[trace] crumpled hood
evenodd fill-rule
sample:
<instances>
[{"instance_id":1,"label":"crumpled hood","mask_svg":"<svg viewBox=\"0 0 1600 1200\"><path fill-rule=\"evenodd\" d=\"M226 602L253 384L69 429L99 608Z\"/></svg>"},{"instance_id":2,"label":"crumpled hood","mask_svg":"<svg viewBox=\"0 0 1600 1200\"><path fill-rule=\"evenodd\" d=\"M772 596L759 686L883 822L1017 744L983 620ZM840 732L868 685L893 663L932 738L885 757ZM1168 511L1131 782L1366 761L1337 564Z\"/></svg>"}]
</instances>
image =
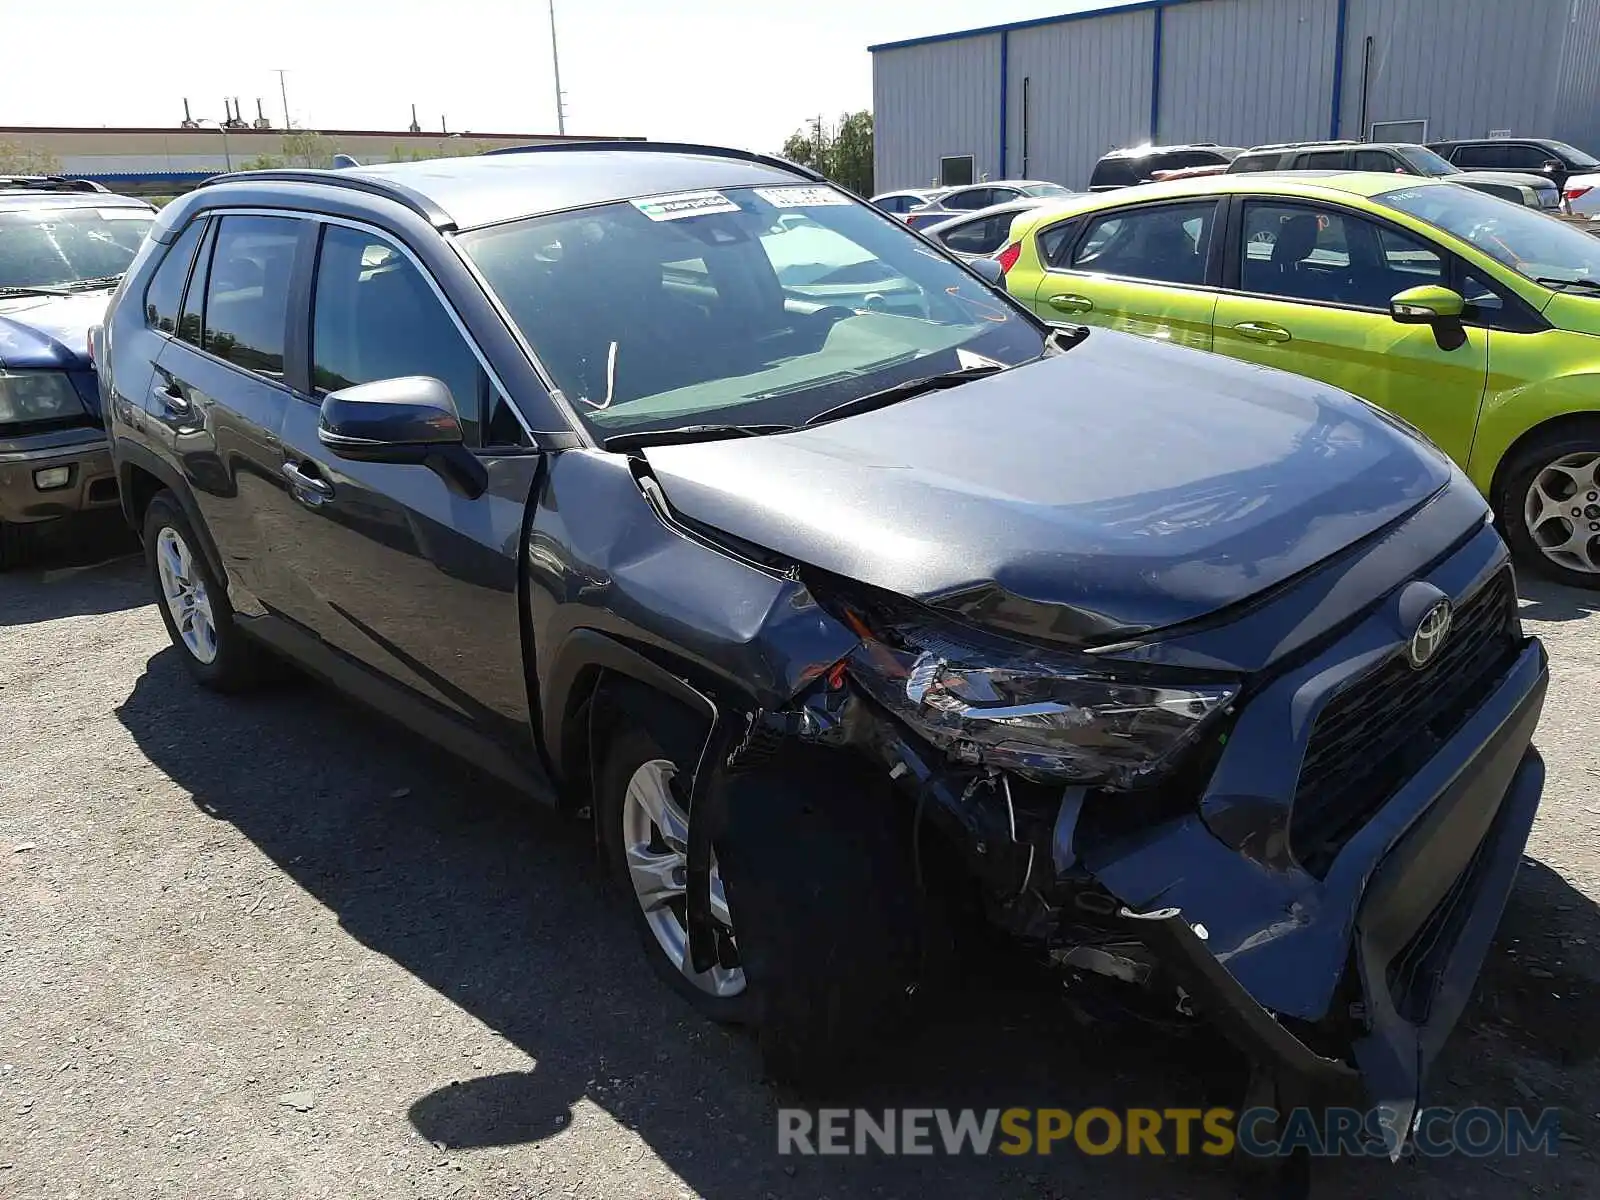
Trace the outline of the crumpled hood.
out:
<instances>
[{"instance_id":1,"label":"crumpled hood","mask_svg":"<svg viewBox=\"0 0 1600 1200\"><path fill-rule=\"evenodd\" d=\"M944 608L971 621L1065 642L1103 641L1200 617L1270 588L1405 515L1446 484L1451 470L1445 458L1349 394L1292 375L1127 335L1098 330L1066 354L805 431L647 449L644 453L670 504L686 517L818 568Z\"/></svg>"},{"instance_id":2,"label":"crumpled hood","mask_svg":"<svg viewBox=\"0 0 1600 1200\"><path fill-rule=\"evenodd\" d=\"M104 320L111 292L107 289L63 297L24 297L0 298L0 366L22 369L86 369L90 367L88 356L88 329Z\"/></svg>"}]
</instances>

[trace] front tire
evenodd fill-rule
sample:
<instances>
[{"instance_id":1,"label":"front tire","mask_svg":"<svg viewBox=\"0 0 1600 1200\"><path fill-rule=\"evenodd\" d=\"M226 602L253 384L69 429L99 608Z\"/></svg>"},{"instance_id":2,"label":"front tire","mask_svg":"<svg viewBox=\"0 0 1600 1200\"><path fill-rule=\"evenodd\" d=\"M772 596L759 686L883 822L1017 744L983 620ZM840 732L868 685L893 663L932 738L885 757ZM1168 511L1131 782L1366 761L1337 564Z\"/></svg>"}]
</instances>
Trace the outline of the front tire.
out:
<instances>
[{"instance_id":1,"label":"front tire","mask_svg":"<svg viewBox=\"0 0 1600 1200\"><path fill-rule=\"evenodd\" d=\"M1513 550L1525 564L1557 582L1590 590L1600 590L1600 422L1592 422L1547 434L1519 451L1506 467L1494 507L1503 533Z\"/></svg>"},{"instance_id":2,"label":"front tire","mask_svg":"<svg viewBox=\"0 0 1600 1200\"><path fill-rule=\"evenodd\" d=\"M22 524L0 521L0 572L24 565L31 555L34 541L32 525Z\"/></svg>"},{"instance_id":3,"label":"front tire","mask_svg":"<svg viewBox=\"0 0 1600 1200\"><path fill-rule=\"evenodd\" d=\"M175 496L168 490L153 496L146 511L143 529L145 556L162 618L185 667L198 682L209 689L226 693L246 690L263 681L266 651L238 629L224 586L216 579L199 548L201 544Z\"/></svg>"}]
</instances>

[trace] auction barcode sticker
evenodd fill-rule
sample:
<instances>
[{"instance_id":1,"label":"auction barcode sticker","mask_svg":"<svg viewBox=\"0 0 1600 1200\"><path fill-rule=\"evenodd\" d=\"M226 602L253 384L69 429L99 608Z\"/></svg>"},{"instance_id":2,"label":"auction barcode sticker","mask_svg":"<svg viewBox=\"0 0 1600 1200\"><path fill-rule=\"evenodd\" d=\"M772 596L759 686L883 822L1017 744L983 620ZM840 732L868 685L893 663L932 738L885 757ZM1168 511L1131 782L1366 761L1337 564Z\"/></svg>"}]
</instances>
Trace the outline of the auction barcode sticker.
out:
<instances>
[{"instance_id":1,"label":"auction barcode sticker","mask_svg":"<svg viewBox=\"0 0 1600 1200\"><path fill-rule=\"evenodd\" d=\"M713 213L738 212L740 208L719 191L707 190L632 200L633 205L653 221L666 221Z\"/></svg>"},{"instance_id":2,"label":"auction barcode sticker","mask_svg":"<svg viewBox=\"0 0 1600 1200\"><path fill-rule=\"evenodd\" d=\"M756 194L777 208L796 208L851 204L849 198L830 188L818 186L786 186L754 189Z\"/></svg>"}]
</instances>

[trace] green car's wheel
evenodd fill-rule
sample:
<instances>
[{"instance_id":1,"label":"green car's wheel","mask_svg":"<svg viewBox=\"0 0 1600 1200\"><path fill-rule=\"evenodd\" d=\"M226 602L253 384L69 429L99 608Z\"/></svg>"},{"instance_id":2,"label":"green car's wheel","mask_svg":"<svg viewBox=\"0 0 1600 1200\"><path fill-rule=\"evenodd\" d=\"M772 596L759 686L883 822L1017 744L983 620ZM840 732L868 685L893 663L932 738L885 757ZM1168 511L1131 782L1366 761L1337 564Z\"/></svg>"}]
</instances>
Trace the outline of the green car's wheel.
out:
<instances>
[{"instance_id":1,"label":"green car's wheel","mask_svg":"<svg viewBox=\"0 0 1600 1200\"><path fill-rule=\"evenodd\" d=\"M1550 578L1572 586L1600 590L1600 422L1585 426L1571 427L1538 440L1517 453L1503 475L1504 482L1495 505L1506 538L1522 561Z\"/></svg>"}]
</instances>

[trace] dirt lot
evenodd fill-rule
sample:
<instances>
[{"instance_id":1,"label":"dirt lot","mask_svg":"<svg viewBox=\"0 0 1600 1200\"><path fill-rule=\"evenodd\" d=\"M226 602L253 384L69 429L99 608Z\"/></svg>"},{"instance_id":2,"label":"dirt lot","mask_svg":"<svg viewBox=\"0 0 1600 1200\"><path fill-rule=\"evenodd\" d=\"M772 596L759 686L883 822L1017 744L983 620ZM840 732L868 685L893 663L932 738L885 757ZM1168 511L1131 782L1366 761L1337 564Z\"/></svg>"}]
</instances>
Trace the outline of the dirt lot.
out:
<instances>
[{"instance_id":1,"label":"dirt lot","mask_svg":"<svg viewBox=\"0 0 1600 1200\"><path fill-rule=\"evenodd\" d=\"M1233 1177L1213 1163L1116 1158L799 1160L775 1155L777 1094L762 1081L752 1042L699 1021L643 970L622 910L603 889L584 831L546 816L337 697L309 685L226 701L192 687L164 633L136 558L0 575L0 1197L408 1197L845 1198L1233 1196ZM1527 584L1524 616L1550 645L1555 676L1539 740L1551 768L1543 812L1491 967L1434 1083L1439 1103L1564 1108L1564 1135L1556 1158L1334 1164L1320 1176L1316 1196L1600 1195L1600 1029L1599 798L1600 605L1583 594ZM1205 1049L1153 1043L1136 1033L1077 1033L1048 989L1023 972L988 970L924 1034L843 1101L863 1106L1154 1105L1214 1103L1196 1063Z\"/></svg>"}]
</instances>

